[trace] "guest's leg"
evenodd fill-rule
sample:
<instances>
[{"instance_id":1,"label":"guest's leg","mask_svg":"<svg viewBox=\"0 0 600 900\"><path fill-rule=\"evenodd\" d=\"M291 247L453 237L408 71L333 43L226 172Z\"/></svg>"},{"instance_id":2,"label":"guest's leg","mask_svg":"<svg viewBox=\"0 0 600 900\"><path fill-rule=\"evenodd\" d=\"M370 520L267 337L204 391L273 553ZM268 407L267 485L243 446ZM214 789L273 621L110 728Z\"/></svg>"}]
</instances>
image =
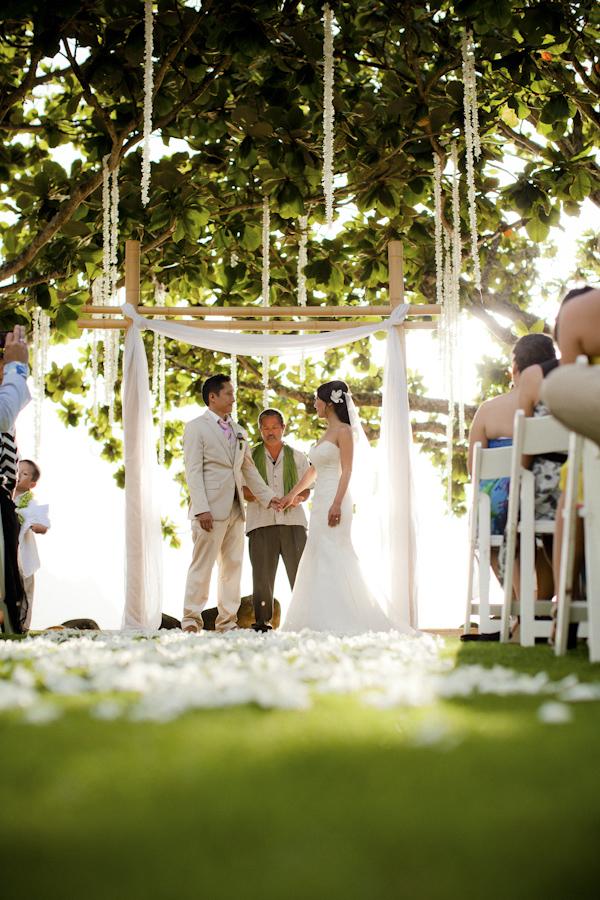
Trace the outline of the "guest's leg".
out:
<instances>
[{"instance_id":1,"label":"guest's leg","mask_svg":"<svg viewBox=\"0 0 600 900\"><path fill-rule=\"evenodd\" d=\"M244 548L244 526L239 504L235 501L229 518L225 523L225 528L217 557L217 561L219 573L218 580L218 612L215 627L215 631L226 631L237 625L237 614L239 610L241 598L241 582Z\"/></svg>"},{"instance_id":2,"label":"guest's leg","mask_svg":"<svg viewBox=\"0 0 600 900\"><path fill-rule=\"evenodd\" d=\"M249 552L252 565L253 581L253 606L256 625L265 625L270 622L273 612L273 605L274 587L281 546L280 541L280 533L286 527L274 525L255 529L249 533Z\"/></svg>"},{"instance_id":3,"label":"guest's leg","mask_svg":"<svg viewBox=\"0 0 600 900\"><path fill-rule=\"evenodd\" d=\"M281 542L281 551L289 581L291 588L293 589L295 582L298 566L306 544L307 536L306 528L301 525L294 525L290 526L280 526L282 531Z\"/></svg>"},{"instance_id":4,"label":"guest's leg","mask_svg":"<svg viewBox=\"0 0 600 900\"><path fill-rule=\"evenodd\" d=\"M34 589L34 574L23 578L24 589L28 604L27 615L25 621L25 628L29 630L31 621L32 613Z\"/></svg>"},{"instance_id":5,"label":"guest's leg","mask_svg":"<svg viewBox=\"0 0 600 900\"><path fill-rule=\"evenodd\" d=\"M193 553L187 577L184 601L184 610L181 625L183 629L189 626L195 627L199 630L203 628L202 612L208 600L212 570L216 561L226 528L227 521L215 521L211 532L204 531L196 519L192 519Z\"/></svg>"}]
</instances>

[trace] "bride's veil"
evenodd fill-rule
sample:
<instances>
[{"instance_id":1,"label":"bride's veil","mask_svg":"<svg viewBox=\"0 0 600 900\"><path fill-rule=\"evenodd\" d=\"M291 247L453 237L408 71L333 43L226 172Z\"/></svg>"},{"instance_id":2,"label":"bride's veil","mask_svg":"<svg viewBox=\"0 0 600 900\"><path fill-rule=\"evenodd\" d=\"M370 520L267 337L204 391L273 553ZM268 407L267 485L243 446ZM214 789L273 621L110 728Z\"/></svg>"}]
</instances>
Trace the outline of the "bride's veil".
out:
<instances>
[{"instance_id":1,"label":"bride's veil","mask_svg":"<svg viewBox=\"0 0 600 900\"><path fill-rule=\"evenodd\" d=\"M355 517L353 525L353 544L370 588L389 619L402 630L406 629L407 619L400 614L393 601L390 589L391 581L389 536L382 515L382 498L380 494L379 449L372 448L360 421L356 407L349 392L344 392L354 443L354 453L350 491L355 507Z\"/></svg>"}]
</instances>

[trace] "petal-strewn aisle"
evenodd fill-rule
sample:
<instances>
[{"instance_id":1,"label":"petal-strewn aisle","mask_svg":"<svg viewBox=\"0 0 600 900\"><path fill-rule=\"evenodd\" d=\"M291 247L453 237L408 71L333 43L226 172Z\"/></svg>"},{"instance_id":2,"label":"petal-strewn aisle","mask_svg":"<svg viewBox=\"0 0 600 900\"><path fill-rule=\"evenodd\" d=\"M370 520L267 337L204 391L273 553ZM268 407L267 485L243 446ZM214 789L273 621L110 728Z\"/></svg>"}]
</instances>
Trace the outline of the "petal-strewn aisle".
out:
<instances>
[{"instance_id":1,"label":"petal-strewn aisle","mask_svg":"<svg viewBox=\"0 0 600 900\"><path fill-rule=\"evenodd\" d=\"M471 696L475 693L553 695L563 702L600 699L600 683L580 684L575 675L553 683L543 671L531 676L498 665L490 669L477 665L455 667L452 661L442 656L443 640L428 634L417 638L391 633L341 637L317 632L256 634L249 631L192 635L175 631L163 633L107 632L87 634L53 631L19 641L0 641L0 712L20 710L23 722L41 724L59 717L67 705L61 698L86 696L92 716L109 719L124 716L131 720L169 721L192 709L223 707L254 703L264 708L307 709L317 694L354 694L364 703L384 708L399 706L428 706L443 698Z\"/></svg>"}]
</instances>

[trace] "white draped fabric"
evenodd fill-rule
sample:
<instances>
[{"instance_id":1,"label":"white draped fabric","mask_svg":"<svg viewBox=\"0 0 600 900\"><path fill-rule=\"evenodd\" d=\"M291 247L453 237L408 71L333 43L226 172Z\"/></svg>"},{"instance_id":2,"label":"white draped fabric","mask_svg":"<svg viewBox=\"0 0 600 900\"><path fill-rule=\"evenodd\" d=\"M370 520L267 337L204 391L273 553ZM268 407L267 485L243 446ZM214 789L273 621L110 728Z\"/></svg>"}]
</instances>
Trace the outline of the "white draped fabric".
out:
<instances>
[{"instance_id":1,"label":"white draped fabric","mask_svg":"<svg viewBox=\"0 0 600 900\"><path fill-rule=\"evenodd\" d=\"M125 336L123 404L126 480L126 601L123 628L157 628L160 622L162 594L162 576L158 569L161 557L160 515L154 507L155 494L152 488L152 470L157 464L153 438L147 363L140 331L146 328L175 340L228 354L277 357L323 352L364 338L384 329L388 332L383 394L379 500L385 547L383 557L385 590L390 607L403 620L417 628L416 532L416 513L412 472L412 440L403 354L396 326L402 323L410 306L402 305L395 308L386 324L380 322L312 335L252 335L203 330L177 322L149 320L139 315L131 304L124 304L121 311L134 322Z\"/></svg>"}]
</instances>

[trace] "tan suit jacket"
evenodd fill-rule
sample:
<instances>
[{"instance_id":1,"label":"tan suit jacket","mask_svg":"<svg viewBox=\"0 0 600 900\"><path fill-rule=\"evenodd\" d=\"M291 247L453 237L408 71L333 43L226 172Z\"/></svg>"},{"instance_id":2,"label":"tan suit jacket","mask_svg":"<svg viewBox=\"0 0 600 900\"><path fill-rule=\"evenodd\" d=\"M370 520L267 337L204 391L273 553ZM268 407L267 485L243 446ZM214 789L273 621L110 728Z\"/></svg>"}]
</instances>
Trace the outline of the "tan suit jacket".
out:
<instances>
[{"instance_id":1,"label":"tan suit jacket","mask_svg":"<svg viewBox=\"0 0 600 900\"><path fill-rule=\"evenodd\" d=\"M186 424L184 431L183 444L186 480L190 496L189 518L194 519L198 514L210 512L215 521L224 520L229 517L236 492L240 503L242 516L245 520L242 485L246 483L259 502L266 508L275 495L265 483L255 466L251 456L245 430L231 419L233 438L231 445L223 431L208 409L204 414Z\"/></svg>"}]
</instances>

